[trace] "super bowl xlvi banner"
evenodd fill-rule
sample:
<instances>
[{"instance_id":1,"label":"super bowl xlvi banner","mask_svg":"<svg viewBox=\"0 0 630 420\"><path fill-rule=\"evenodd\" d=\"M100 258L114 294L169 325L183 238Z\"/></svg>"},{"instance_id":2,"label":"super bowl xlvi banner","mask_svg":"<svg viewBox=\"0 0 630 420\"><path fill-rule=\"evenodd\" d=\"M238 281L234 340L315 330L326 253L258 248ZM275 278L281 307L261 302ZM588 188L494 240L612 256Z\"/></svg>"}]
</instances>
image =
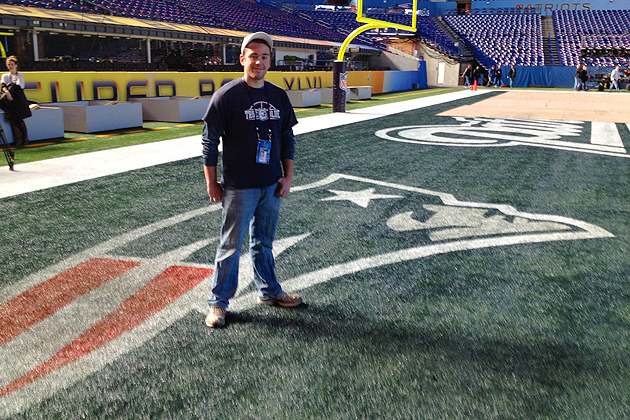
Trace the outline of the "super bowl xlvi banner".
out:
<instances>
[{"instance_id":1,"label":"super bowl xlvi banner","mask_svg":"<svg viewBox=\"0 0 630 420\"><path fill-rule=\"evenodd\" d=\"M177 235L183 225L203 225L220 211L221 204L212 204L128 231L76 254L4 288L0 297L0 418L19 412L73 385L139 347L188 314L196 314L202 324L207 308L205 302L213 269L211 262L203 263L191 257L204 248L215 246L217 238L182 240L171 249L155 245L156 238ZM283 209L291 214L291 222L274 242L274 252L282 270L283 288L289 292L296 292L360 272L388 267L404 270L404 264L415 264L430 256L464 251L559 241L589 240L614 237L611 233L588 222L555 215L524 212L509 205L460 200L448 192L342 174L331 174L312 183L295 186ZM245 253L241 260L239 287L229 309L238 312L256 304L255 289L251 284L251 261Z\"/></svg>"},{"instance_id":2,"label":"super bowl xlvi banner","mask_svg":"<svg viewBox=\"0 0 630 420\"><path fill-rule=\"evenodd\" d=\"M132 98L171 96L196 97L210 96L224 84L241 76L239 72L192 72L186 73L172 72L24 72L26 84L25 92L28 99L42 103L94 100L126 101ZM424 67L417 71L372 71L350 72L348 76L349 86L371 86L373 94L396 91L409 90L419 86L426 87L426 71ZM268 72L266 79L286 90L299 90L332 87L332 72Z\"/></svg>"},{"instance_id":3,"label":"super bowl xlvi banner","mask_svg":"<svg viewBox=\"0 0 630 420\"><path fill-rule=\"evenodd\" d=\"M113 100L124 101L134 98L169 96L182 96L187 97L210 96L225 83L242 76L242 73L232 72L193 72L189 73L169 72L24 72L26 84L25 92L28 99L42 103L93 100ZM325 72L311 72L293 73L269 72L267 79L287 90L328 87L331 77Z\"/></svg>"}]
</instances>

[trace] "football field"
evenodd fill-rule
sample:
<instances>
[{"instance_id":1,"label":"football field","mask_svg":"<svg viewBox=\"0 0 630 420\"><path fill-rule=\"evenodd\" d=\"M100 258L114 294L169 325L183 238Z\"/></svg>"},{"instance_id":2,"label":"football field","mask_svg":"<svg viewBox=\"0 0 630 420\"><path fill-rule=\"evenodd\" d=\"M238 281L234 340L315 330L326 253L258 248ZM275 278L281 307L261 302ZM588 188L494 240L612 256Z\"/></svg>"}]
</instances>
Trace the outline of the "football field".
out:
<instances>
[{"instance_id":1,"label":"football field","mask_svg":"<svg viewBox=\"0 0 630 420\"><path fill-rule=\"evenodd\" d=\"M630 127L623 116L613 121L569 119L542 113L514 118L524 108L501 101L502 116L478 113L487 100L498 101L507 93L497 91L459 92L385 106L303 119L296 127L295 175L290 196L283 200L275 249L278 276L286 291L301 293L306 304L290 309L257 305L247 253L242 257L239 289L229 308L226 327L215 331L203 324L220 224L220 204L211 204L207 197L197 137L139 146L122 153L103 152L17 166L14 174L0 167L0 419L621 419L630 417Z\"/></svg>"}]
</instances>

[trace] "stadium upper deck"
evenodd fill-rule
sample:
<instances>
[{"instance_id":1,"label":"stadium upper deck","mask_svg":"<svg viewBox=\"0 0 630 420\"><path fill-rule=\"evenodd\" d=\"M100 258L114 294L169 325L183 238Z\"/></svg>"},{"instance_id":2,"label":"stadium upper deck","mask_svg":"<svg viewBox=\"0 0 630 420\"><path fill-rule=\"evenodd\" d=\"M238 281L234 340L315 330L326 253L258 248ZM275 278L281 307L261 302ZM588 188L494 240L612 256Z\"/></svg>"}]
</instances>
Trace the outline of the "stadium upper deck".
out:
<instances>
[{"instance_id":1,"label":"stadium upper deck","mask_svg":"<svg viewBox=\"0 0 630 420\"><path fill-rule=\"evenodd\" d=\"M600 66L626 65L630 42L630 10L566 10L572 7L558 2L536 9L536 5L502 1L485 2L481 7L475 0L465 14L455 14L459 6L454 2L434 2L421 1L417 32L413 34L438 52L456 58L462 55L463 45L473 52L475 60L486 68L496 64L512 64L528 66L558 65L573 66L579 62ZM183 0L175 3L161 0L85 0L77 3L72 0L0 0L0 4L6 4L74 12L84 15L106 15L188 25L198 32L211 33L215 30L246 32L261 30L303 43L307 40L316 40L327 49L342 42L350 32L360 26L356 19L356 13L346 8L331 10L316 10L311 6L292 9L280 8L250 0ZM412 17L405 13L408 4L387 8L370 9L366 12L381 20L409 24ZM118 54L99 48L99 58L115 61L144 61L147 54L124 50ZM372 48L385 49L385 33L363 34L356 38L356 43ZM46 43L50 53L43 48L46 59L63 54L54 49L54 40ZM213 52L205 62L226 62L225 53L222 58ZM580 3L581 8L598 9L599 3ZM165 55L158 52L153 55L153 63L165 60ZM10 53L11 47L5 38L5 50ZM24 30L38 29L27 25ZM503 7L508 3L514 7Z\"/></svg>"}]
</instances>

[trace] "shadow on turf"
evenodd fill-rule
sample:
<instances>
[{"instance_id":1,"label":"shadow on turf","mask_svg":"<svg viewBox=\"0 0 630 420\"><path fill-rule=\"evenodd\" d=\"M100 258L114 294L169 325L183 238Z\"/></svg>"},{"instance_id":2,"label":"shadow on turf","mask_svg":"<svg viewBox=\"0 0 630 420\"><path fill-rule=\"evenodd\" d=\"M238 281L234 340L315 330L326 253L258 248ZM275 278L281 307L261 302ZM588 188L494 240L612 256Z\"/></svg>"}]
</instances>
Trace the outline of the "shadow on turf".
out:
<instances>
[{"instance_id":1,"label":"shadow on turf","mask_svg":"<svg viewBox=\"0 0 630 420\"><path fill-rule=\"evenodd\" d=\"M285 319L284 317L267 317L259 313L255 314L249 311L233 312L228 310L226 314L226 323L224 329L231 325L235 326L238 324L256 324L265 325L271 327L281 327L281 321ZM304 311L308 309L308 304L302 303L296 307L288 308L283 308L278 306L262 308L260 309L268 309L272 311ZM289 323L295 323L289 320Z\"/></svg>"},{"instance_id":2,"label":"shadow on turf","mask_svg":"<svg viewBox=\"0 0 630 420\"><path fill-rule=\"evenodd\" d=\"M457 327L446 325L427 325L422 318L415 322L404 313L401 318L375 307L376 317L362 316L360 311L353 310L349 312L333 304L315 305L303 304L295 308L262 307L238 312L227 312L226 327L251 329L267 331L271 342L285 331L290 330L303 343L321 343L321 337L332 348L352 348L357 358L365 354L378 355L386 360L406 360L411 363L408 367L412 373L423 366L430 367L426 379L431 382L447 378L451 369L464 369L462 378L475 381L482 372L501 378L511 374L525 381L532 381L553 394L563 393L576 388L576 383L596 385L599 381L605 383L615 376L624 362L613 354L605 356L579 343L570 332L553 336L540 336L535 340L530 336L509 338L478 331L459 331Z\"/></svg>"}]
</instances>

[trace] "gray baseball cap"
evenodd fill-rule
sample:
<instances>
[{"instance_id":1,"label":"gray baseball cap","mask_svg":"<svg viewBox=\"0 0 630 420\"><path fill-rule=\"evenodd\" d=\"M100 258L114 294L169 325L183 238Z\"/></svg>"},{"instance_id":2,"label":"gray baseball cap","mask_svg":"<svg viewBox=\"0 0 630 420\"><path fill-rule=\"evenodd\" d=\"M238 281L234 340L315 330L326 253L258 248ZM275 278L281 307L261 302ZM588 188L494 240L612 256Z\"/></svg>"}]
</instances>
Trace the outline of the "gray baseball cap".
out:
<instances>
[{"instance_id":1,"label":"gray baseball cap","mask_svg":"<svg viewBox=\"0 0 630 420\"><path fill-rule=\"evenodd\" d=\"M267 44L272 51L273 47L273 42L271 38L267 33L263 32L258 32L247 35L243 40L241 47L241 54L243 54L246 46L254 40L258 40L263 42Z\"/></svg>"}]
</instances>

